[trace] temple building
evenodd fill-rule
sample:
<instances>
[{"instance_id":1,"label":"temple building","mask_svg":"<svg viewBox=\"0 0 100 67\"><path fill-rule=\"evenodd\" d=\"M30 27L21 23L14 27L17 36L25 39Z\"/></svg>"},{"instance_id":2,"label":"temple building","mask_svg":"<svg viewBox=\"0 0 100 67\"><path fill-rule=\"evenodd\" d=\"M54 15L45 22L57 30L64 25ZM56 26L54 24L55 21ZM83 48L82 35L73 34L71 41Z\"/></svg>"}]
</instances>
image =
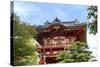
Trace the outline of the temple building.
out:
<instances>
[{"instance_id":1,"label":"temple building","mask_svg":"<svg viewBox=\"0 0 100 67\"><path fill-rule=\"evenodd\" d=\"M65 21L63 22L61 21L57 18L56 18L51 22L47 21L45 24L37 27L38 32L39 32L37 41L38 41L40 45L38 46L37 51L39 52L40 60L40 64L56 63L59 61L56 60L56 56L58 52L64 50L64 47L67 45L72 43L76 41L86 42L86 28L84 23L80 23L80 22L76 20L72 21Z\"/></svg>"}]
</instances>

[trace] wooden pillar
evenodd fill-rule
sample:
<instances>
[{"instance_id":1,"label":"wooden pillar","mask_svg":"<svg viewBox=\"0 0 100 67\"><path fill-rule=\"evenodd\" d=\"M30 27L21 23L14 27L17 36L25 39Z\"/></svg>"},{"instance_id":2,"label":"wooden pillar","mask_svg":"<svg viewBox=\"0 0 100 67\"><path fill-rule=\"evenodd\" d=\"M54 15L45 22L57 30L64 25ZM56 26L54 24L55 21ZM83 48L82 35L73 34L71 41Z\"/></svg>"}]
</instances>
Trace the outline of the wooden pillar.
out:
<instances>
[{"instance_id":1,"label":"wooden pillar","mask_svg":"<svg viewBox=\"0 0 100 67\"><path fill-rule=\"evenodd\" d=\"M41 56L39 63L40 64L46 64L45 57L43 56Z\"/></svg>"},{"instance_id":2,"label":"wooden pillar","mask_svg":"<svg viewBox=\"0 0 100 67\"><path fill-rule=\"evenodd\" d=\"M43 52L41 54L39 64L46 64L45 57L44 52L45 54L45 49L43 49Z\"/></svg>"}]
</instances>

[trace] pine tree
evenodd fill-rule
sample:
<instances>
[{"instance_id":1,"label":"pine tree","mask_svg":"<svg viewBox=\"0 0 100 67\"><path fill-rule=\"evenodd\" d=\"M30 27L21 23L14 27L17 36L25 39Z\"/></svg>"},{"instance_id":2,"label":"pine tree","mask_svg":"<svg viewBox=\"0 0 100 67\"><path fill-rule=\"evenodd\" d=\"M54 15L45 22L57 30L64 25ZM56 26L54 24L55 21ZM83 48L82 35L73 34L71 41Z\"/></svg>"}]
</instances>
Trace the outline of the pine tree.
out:
<instances>
[{"instance_id":1,"label":"pine tree","mask_svg":"<svg viewBox=\"0 0 100 67\"><path fill-rule=\"evenodd\" d=\"M59 52L59 54L57 56L57 60L59 60L59 62L68 62L66 63L75 62L86 62L91 60L91 58L95 57L91 55L92 53L93 52L89 51L89 48L87 44L83 42L82 42L77 41L73 43L66 46L64 50L64 51Z\"/></svg>"}]
</instances>

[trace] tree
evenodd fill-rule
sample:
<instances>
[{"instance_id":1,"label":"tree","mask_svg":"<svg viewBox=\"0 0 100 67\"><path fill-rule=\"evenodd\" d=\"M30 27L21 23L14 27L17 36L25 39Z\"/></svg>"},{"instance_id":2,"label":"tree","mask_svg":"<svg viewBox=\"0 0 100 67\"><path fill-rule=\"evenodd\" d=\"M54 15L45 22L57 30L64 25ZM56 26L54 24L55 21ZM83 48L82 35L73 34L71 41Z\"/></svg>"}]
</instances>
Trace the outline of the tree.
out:
<instances>
[{"instance_id":1,"label":"tree","mask_svg":"<svg viewBox=\"0 0 100 67\"><path fill-rule=\"evenodd\" d=\"M89 60L93 58L92 54L91 56L92 52L88 50L90 49L89 48L87 44L83 42L75 41L77 42L75 42L72 44L67 45L64 49L64 51L59 52L59 54L57 56L57 60L60 62L68 62L66 63L75 62L84 62L91 61Z\"/></svg>"},{"instance_id":2,"label":"tree","mask_svg":"<svg viewBox=\"0 0 100 67\"><path fill-rule=\"evenodd\" d=\"M35 38L36 38L38 33L36 29L36 26L33 26L24 22L23 25L25 28L29 33L27 34L29 34Z\"/></svg>"},{"instance_id":3,"label":"tree","mask_svg":"<svg viewBox=\"0 0 100 67\"><path fill-rule=\"evenodd\" d=\"M36 40L32 37L36 37L37 32L35 28L30 25L27 24L22 22L19 17L15 14L14 13L13 20L13 45L12 43L14 52L13 54L15 55L13 55L14 61L13 60L15 66L16 65L25 65L34 64L38 64L38 56L36 50L36 42L33 42Z\"/></svg>"},{"instance_id":4,"label":"tree","mask_svg":"<svg viewBox=\"0 0 100 67\"><path fill-rule=\"evenodd\" d=\"M13 43L14 42L13 46L14 44L13 50L14 48L14 65L29 65L30 63L30 65L34 64L38 64L38 57L37 53L35 49L36 43L33 42L33 39L29 39L28 41L28 39L18 38L19 39L14 39Z\"/></svg>"},{"instance_id":5,"label":"tree","mask_svg":"<svg viewBox=\"0 0 100 67\"><path fill-rule=\"evenodd\" d=\"M87 10L88 10L88 17L87 15L88 22L88 26L90 30L90 34L91 33L95 35L97 32L97 6L89 6ZM88 21L91 20L91 22Z\"/></svg>"}]
</instances>

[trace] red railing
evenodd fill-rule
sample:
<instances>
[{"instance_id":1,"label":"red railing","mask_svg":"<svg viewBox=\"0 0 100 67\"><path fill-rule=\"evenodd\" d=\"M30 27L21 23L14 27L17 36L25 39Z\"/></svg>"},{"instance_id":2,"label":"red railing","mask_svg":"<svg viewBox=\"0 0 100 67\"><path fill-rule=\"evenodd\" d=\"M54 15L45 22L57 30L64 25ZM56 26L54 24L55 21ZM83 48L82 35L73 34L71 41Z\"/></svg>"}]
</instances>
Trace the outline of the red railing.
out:
<instances>
[{"instance_id":1,"label":"red railing","mask_svg":"<svg viewBox=\"0 0 100 67\"><path fill-rule=\"evenodd\" d=\"M59 51L64 50L64 47L66 46L45 46L43 47L38 47L37 50L38 52L42 53L47 57L56 57L56 55L57 55Z\"/></svg>"}]
</instances>

